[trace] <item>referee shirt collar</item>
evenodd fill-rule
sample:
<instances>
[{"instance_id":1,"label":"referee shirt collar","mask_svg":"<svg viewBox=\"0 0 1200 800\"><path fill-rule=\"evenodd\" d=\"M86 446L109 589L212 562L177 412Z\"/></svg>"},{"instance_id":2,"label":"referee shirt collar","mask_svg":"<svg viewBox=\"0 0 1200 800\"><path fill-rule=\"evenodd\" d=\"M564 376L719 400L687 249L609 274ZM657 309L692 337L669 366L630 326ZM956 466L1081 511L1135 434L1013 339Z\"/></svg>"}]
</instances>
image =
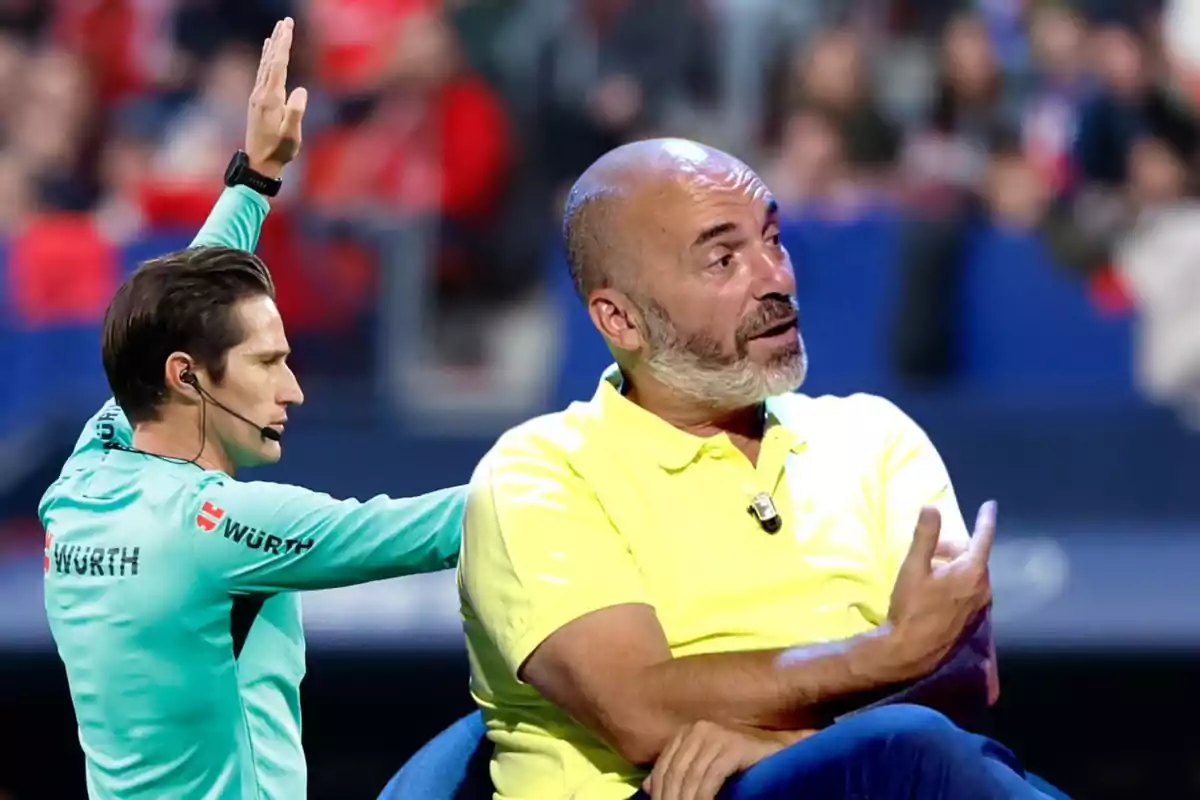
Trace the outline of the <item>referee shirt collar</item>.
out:
<instances>
[{"instance_id":1,"label":"referee shirt collar","mask_svg":"<svg viewBox=\"0 0 1200 800\"><path fill-rule=\"evenodd\" d=\"M593 399L602 420L616 424L623 442L631 443L650 453L664 469L675 471L681 470L695 461L706 452L725 450L734 447L726 434L705 438L683 431L624 397L624 378L618 367L612 364L604 373ZM766 402L767 425L764 437L764 450L768 445L779 446L791 452L798 452L804 448L804 438L799 432L783 425L774 409L781 398L769 398Z\"/></svg>"}]
</instances>

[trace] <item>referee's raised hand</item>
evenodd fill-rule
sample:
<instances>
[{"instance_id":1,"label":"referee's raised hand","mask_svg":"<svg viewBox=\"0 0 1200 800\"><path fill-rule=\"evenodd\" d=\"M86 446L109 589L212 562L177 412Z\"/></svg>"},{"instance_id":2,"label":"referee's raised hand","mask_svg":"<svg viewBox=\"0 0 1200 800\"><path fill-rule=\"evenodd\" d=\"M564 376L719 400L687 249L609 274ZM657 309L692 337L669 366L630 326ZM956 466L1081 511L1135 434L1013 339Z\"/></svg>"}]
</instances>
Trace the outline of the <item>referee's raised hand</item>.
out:
<instances>
[{"instance_id":1,"label":"referee's raised hand","mask_svg":"<svg viewBox=\"0 0 1200 800\"><path fill-rule=\"evenodd\" d=\"M281 176L284 166L295 158L300 151L302 138L302 121L307 102L307 91L303 88L295 88L289 96L287 89L287 76L293 38L294 21L289 17L276 24L271 36L264 41L254 89L249 101L245 149L252 169L275 179Z\"/></svg>"}]
</instances>

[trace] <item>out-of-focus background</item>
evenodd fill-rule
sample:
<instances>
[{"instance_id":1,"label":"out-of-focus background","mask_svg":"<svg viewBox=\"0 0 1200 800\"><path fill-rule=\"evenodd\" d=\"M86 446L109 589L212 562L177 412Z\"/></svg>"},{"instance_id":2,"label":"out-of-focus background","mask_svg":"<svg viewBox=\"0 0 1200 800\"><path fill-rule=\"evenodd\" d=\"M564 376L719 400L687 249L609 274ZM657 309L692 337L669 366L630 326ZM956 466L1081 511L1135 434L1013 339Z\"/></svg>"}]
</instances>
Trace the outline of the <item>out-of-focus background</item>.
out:
<instances>
[{"instance_id":1,"label":"out-of-focus background","mask_svg":"<svg viewBox=\"0 0 1200 800\"><path fill-rule=\"evenodd\" d=\"M415 493L464 480L503 427L590 395L608 356L571 291L557 233L562 191L594 157L627 139L674 133L728 148L759 169L781 200L811 365L808 393L871 391L890 396L926 427L949 465L965 509L998 497L1002 528L993 563L1003 693L995 732L1034 768L1079 798L1200 797L1200 741L1190 708L1200 665L1200 140L1194 100L1200 97L1200 2L975 0L0 0L0 727L0 795L7 800L82 797L82 768L65 681L41 609L42 539L34 509L88 415L107 397L98 354L98 324L115 286L142 259L186 245L220 190L221 171L240 138L260 41L283 14L298 18L293 76L312 91L304 148L261 238L309 400L289 429L283 462L259 474L347 496ZM410 752L469 706L452 573L308 595L305 602L311 649L304 701L313 798L371 798Z\"/></svg>"}]
</instances>

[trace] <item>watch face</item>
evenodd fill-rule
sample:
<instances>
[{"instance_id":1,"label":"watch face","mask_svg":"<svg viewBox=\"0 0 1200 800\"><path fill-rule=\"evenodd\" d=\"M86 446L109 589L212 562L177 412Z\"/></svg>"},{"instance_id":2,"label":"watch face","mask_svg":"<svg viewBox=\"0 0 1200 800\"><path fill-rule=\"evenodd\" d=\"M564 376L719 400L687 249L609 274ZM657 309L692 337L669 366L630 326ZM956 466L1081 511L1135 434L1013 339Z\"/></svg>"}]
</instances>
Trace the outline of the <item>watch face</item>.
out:
<instances>
[{"instance_id":1,"label":"watch face","mask_svg":"<svg viewBox=\"0 0 1200 800\"><path fill-rule=\"evenodd\" d=\"M283 181L261 175L250 168L247 154L242 151L238 151L230 162L225 175L225 185L231 187L241 185L245 186L268 197L275 197Z\"/></svg>"},{"instance_id":2,"label":"watch face","mask_svg":"<svg viewBox=\"0 0 1200 800\"><path fill-rule=\"evenodd\" d=\"M232 158L227 168L225 176L225 183L230 186L236 185L243 175L246 163L246 158L245 154L239 151Z\"/></svg>"}]
</instances>

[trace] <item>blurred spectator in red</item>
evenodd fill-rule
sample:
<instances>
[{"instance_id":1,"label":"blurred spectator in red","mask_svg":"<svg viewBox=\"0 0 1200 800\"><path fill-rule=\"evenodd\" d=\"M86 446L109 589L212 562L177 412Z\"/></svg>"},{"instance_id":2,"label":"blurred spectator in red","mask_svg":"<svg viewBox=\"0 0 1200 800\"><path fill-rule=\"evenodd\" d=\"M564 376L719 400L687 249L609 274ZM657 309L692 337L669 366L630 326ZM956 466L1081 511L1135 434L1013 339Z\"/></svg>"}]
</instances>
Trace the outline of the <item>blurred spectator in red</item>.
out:
<instances>
[{"instance_id":1,"label":"blurred spectator in red","mask_svg":"<svg viewBox=\"0 0 1200 800\"><path fill-rule=\"evenodd\" d=\"M114 104L155 86L170 70L172 63L169 34L171 18L179 0L42 0L52 4L55 12L54 29L56 42L82 58L93 81L100 101L106 105Z\"/></svg>"},{"instance_id":2,"label":"blurred spectator in red","mask_svg":"<svg viewBox=\"0 0 1200 800\"><path fill-rule=\"evenodd\" d=\"M508 190L514 155L507 114L497 93L463 62L454 32L439 12L420 12L406 17L394 41L379 95L371 100L364 120L338 126L313 137L307 148L304 193L310 211L334 234L333 245L342 247L346 235L378 256L383 286L380 303L388 317L411 319L416 327L395 336L405 341L422 334L416 315L427 303L489 297L496 285L495 240L497 214ZM480 352L473 342L465 361L474 361ZM394 306L396 295L404 295L403 310ZM404 281L404 289L393 289L396 281Z\"/></svg>"},{"instance_id":3,"label":"blurred spectator in red","mask_svg":"<svg viewBox=\"0 0 1200 800\"><path fill-rule=\"evenodd\" d=\"M371 112L360 125L335 128L318 137L311 144L305 176L306 195L322 217L347 220L384 216L435 216L462 224L485 223L494 211L504 189L511 156L505 111L496 93L459 60L453 33L440 16L431 13L409 16L393 44L385 88Z\"/></svg>"},{"instance_id":4,"label":"blurred spectator in red","mask_svg":"<svg viewBox=\"0 0 1200 800\"><path fill-rule=\"evenodd\" d=\"M61 213L32 216L11 242L7 260L7 277L13 293L13 304L21 323L34 327L54 325L98 324L120 281L119 257L111 242L100 233L87 215Z\"/></svg>"},{"instance_id":5,"label":"blurred spectator in red","mask_svg":"<svg viewBox=\"0 0 1200 800\"><path fill-rule=\"evenodd\" d=\"M315 53L315 66L322 89L336 95L353 96L372 93L379 89L392 68L397 40L402 34L406 21L415 14L428 13L441 7L441 0L305 0L306 31Z\"/></svg>"}]
</instances>

